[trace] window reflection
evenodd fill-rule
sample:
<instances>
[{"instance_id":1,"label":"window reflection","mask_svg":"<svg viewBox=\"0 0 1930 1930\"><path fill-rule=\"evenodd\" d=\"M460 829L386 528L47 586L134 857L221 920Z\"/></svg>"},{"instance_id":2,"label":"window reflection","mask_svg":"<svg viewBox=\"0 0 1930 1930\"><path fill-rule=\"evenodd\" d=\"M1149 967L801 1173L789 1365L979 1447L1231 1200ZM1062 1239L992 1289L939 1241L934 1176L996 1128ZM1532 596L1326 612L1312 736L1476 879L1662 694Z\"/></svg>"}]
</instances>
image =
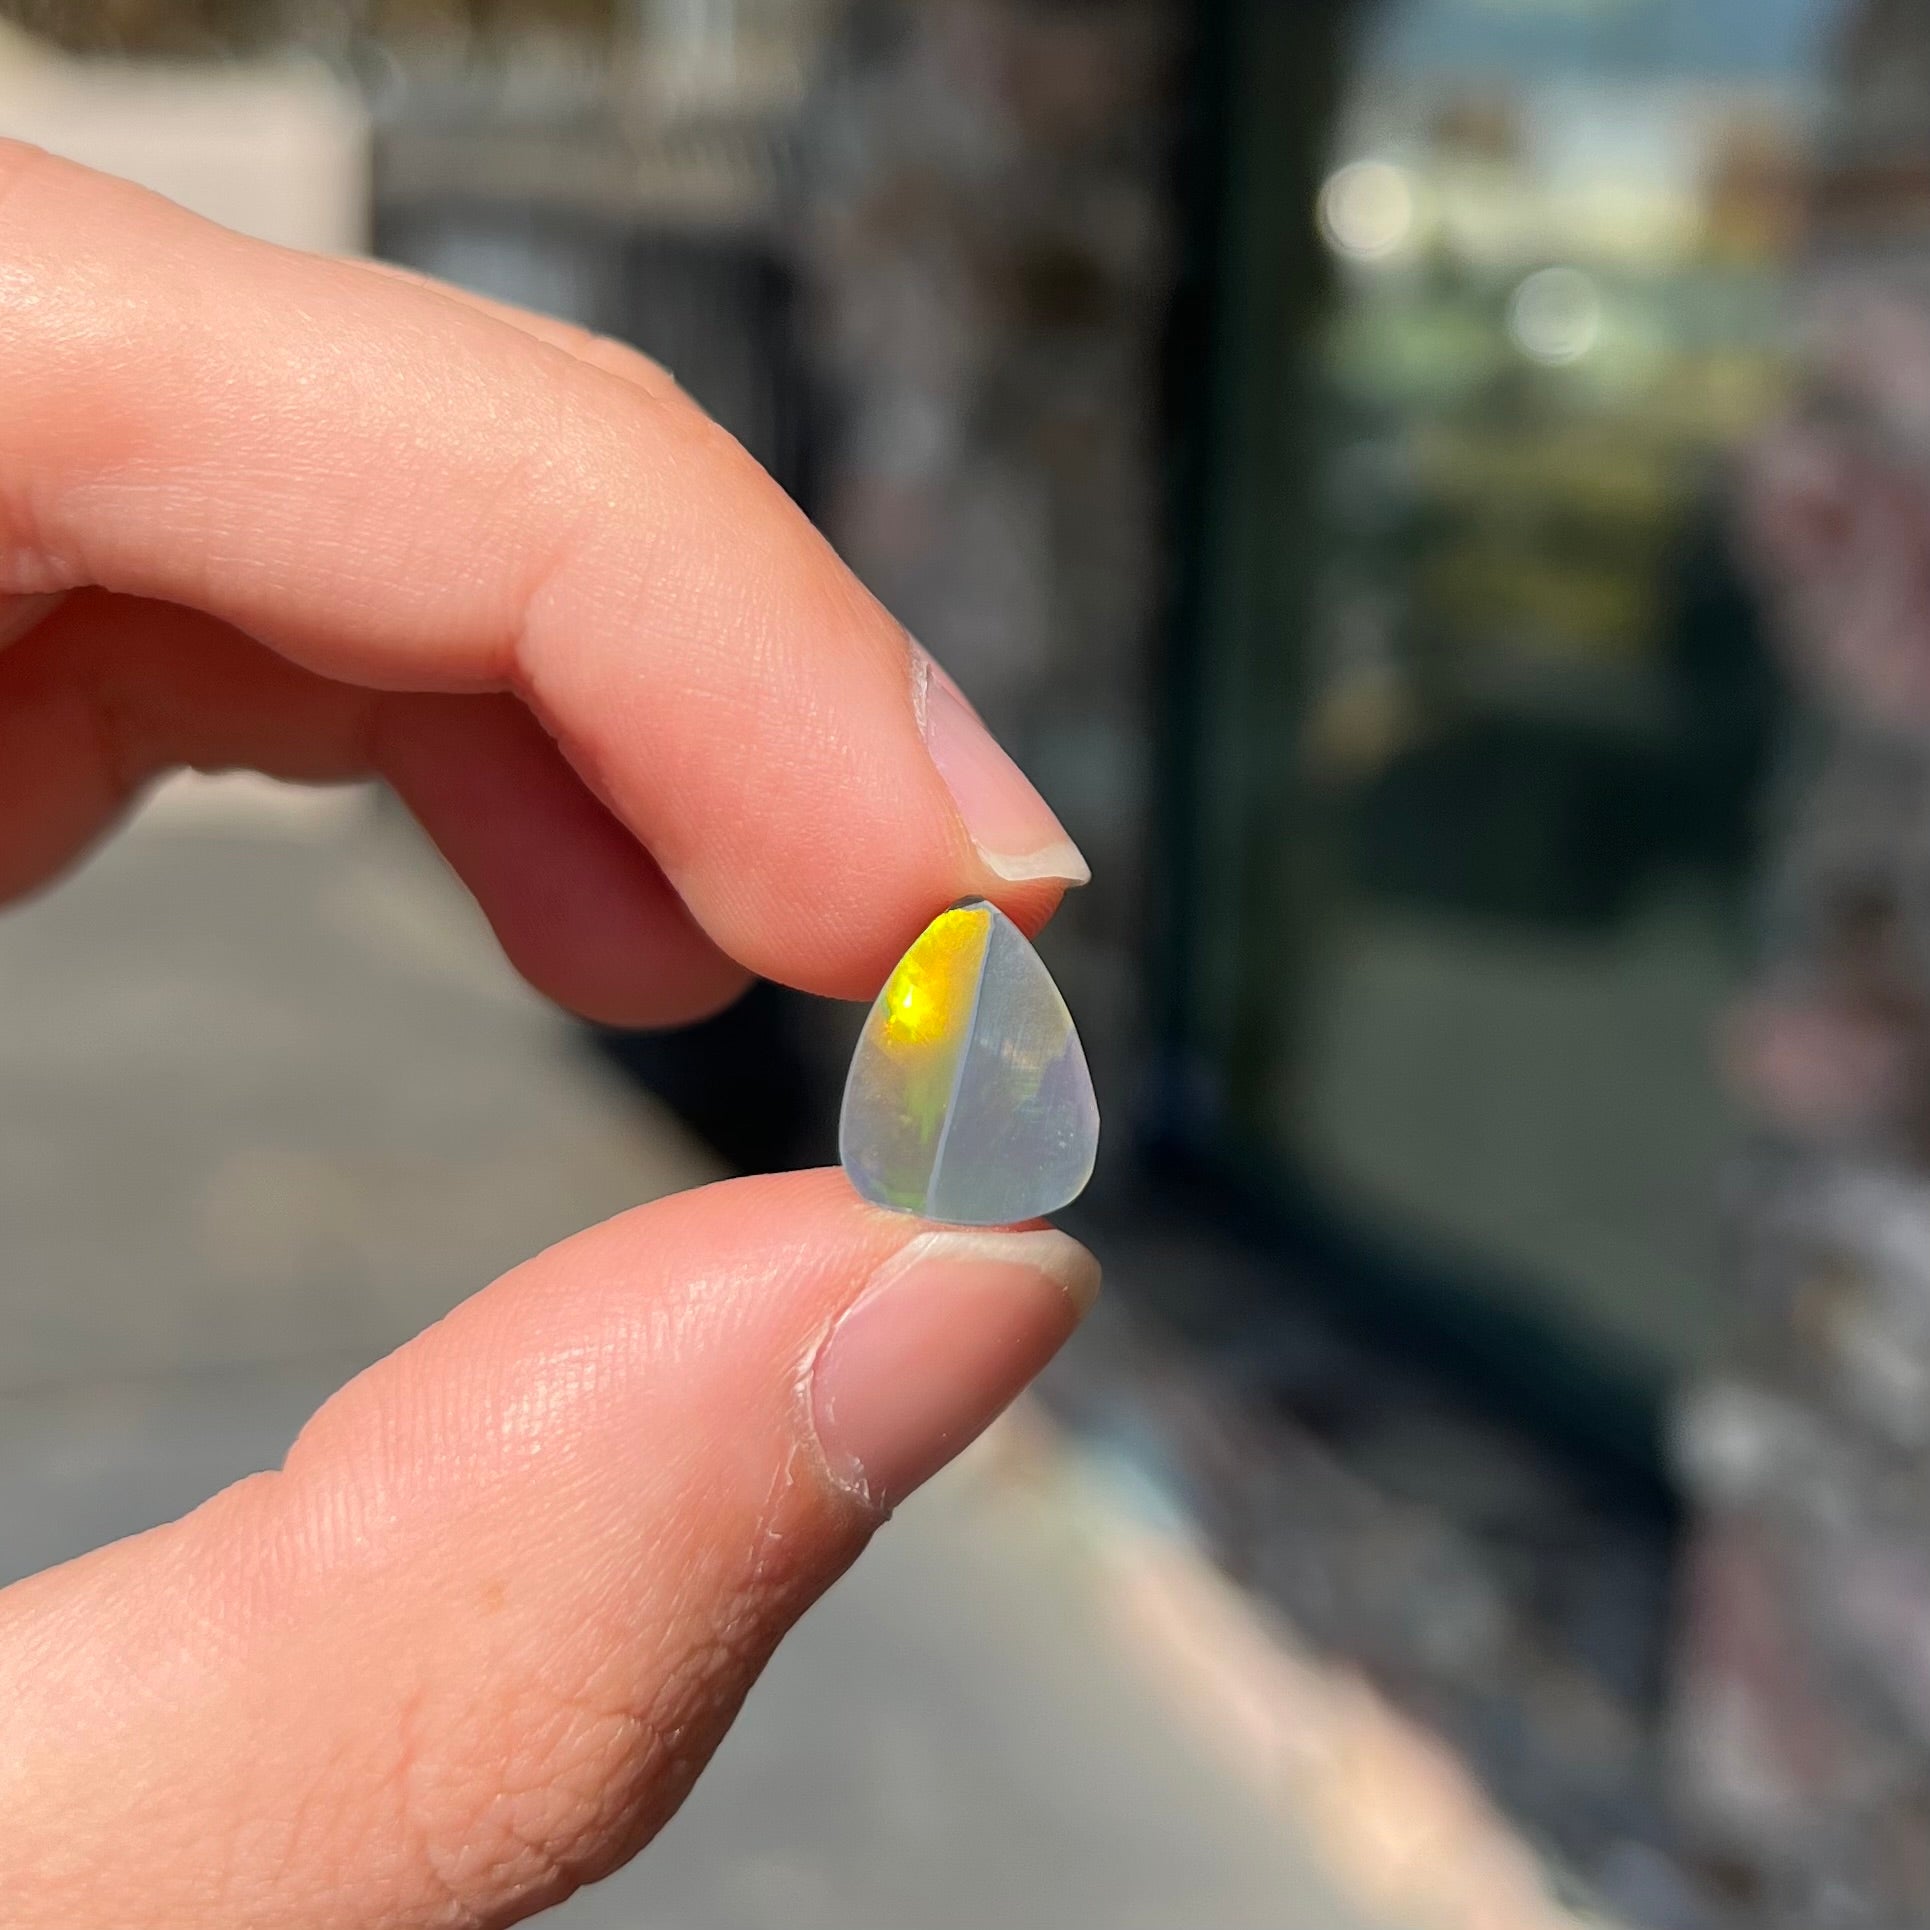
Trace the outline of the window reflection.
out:
<instances>
[{"instance_id":1,"label":"window reflection","mask_svg":"<svg viewBox=\"0 0 1930 1930\"><path fill-rule=\"evenodd\" d=\"M1717 1331L1715 1177L1732 1130L1707 1047L1743 955L1744 916L1783 701L1757 593L1738 560L1727 503L1732 462L1785 413L1794 379L1791 291L1822 77L1818 7L1502 6L1430 0L1377 12L1356 61L1316 214L1337 276L1319 357L1325 422L1324 547L1296 731L1321 859L1296 879L1298 918L1318 933L1293 1066L1276 1084L1267 1131L1388 1233L1475 1256L1494 1295L1525 1297L1595 1345L1667 1367L1703 1357Z\"/></svg>"}]
</instances>

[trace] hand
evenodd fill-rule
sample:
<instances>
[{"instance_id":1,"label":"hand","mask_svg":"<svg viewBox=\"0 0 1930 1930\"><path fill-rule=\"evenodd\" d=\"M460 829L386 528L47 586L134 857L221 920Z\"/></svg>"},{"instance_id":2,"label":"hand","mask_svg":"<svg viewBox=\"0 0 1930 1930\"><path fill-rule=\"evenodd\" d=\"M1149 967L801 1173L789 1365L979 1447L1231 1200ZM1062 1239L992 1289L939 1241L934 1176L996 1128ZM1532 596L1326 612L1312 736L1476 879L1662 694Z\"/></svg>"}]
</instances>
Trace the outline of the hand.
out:
<instances>
[{"instance_id":1,"label":"hand","mask_svg":"<svg viewBox=\"0 0 1930 1930\"><path fill-rule=\"evenodd\" d=\"M511 959L545 993L606 1021L668 1023L716 1008L753 970L826 995L868 996L936 908L979 892L1035 930L1083 867L1038 796L767 478L647 360L619 346L370 266L316 260L241 240L121 184L0 143L0 897L45 883L166 768L247 764L299 781L382 775L408 803L479 898ZM945 1233L862 1206L835 1173L721 1185L628 1214L522 1265L328 1402L277 1471L241 1482L186 1518L0 1593L0 1888L12 1930L320 1930L512 1923L620 1863L674 1810L784 1628L850 1562L884 1512L992 1417L1063 1340L1097 1284L1090 1258L1056 1232Z\"/></svg>"}]
</instances>

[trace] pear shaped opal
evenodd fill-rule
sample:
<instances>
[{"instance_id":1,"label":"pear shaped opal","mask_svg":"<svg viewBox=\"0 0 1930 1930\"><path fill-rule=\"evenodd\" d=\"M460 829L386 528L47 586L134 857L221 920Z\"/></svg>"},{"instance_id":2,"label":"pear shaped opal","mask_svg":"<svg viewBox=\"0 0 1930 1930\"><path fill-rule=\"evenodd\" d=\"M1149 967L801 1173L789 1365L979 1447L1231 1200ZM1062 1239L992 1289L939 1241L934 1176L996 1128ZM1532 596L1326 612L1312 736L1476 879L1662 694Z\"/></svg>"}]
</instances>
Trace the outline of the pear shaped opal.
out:
<instances>
[{"instance_id":1,"label":"pear shaped opal","mask_svg":"<svg viewBox=\"0 0 1930 1930\"><path fill-rule=\"evenodd\" d=\"M1099 1114L1086 1060L1066 1004L1031 944L1004 914L984 900L966 900L939 915L905 954L870 1011L847 1077L840 1128L840 1161L859 1193L877 1204L955 1225L1007 1225L1056 1211L1077 1197L1090 1178L1097 1149Z\"/></svg>"}]
</instances>

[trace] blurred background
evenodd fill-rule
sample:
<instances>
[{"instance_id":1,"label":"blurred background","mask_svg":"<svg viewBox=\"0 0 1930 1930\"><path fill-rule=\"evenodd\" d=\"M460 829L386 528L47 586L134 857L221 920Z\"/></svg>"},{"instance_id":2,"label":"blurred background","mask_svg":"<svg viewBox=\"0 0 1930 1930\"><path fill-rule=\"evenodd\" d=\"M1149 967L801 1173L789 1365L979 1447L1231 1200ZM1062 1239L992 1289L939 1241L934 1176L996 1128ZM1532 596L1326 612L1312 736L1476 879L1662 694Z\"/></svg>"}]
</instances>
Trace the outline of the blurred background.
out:
<instances>
[{"instance_id":1,"label":"blurred background","mask_svg":"<svg viewBox=\"0 0 1930 1930\"><path fill-rule=\"evenodd\" d=\"M1026 1409L904 1518L796 1637L688 1812L641 1864L556 1919L616 1927L1563 1930L1922 1926L1930 1905L1930 5L1883 0L0 0L0 128L142 180L232 225L305 247L372 252L640 343L749 446L988 715L1094 865L1042 944L1082 1026L1109 1123L1099 1179L1068 1221L1107 1261L1108 1302ZM276 1453L327 1388L526 1251L604 1212L716 1172L825 1161L856 1017L771 987L684 1036L591 1035L537 1009L493 958L470 908L383 800L202 777L173 781L66 893L0 920L0 1225L0 1566L12 1575L177 1509Z\"/></svg>"}]
</instances>

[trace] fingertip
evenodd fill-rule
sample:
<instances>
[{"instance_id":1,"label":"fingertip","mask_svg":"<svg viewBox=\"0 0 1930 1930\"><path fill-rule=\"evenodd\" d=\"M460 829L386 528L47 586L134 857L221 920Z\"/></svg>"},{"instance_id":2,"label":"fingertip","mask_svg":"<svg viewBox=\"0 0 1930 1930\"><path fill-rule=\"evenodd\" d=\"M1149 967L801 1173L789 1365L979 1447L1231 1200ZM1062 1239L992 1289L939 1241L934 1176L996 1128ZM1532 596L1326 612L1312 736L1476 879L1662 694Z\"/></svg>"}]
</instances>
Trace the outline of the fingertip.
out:
<instances>
[{"instance_id":1,"label":"fingertip","mask_svg":"<svg viewBox=\"0 0 1930 1930\"><path fill-rule=\"evenodd\" d=\"M1073 1328L1094 1281L1090 1258L1050 1229L947 1230L864 1204L836 1170L732 1181L640 1208L539 1255L340 1391L304 1430L280 1472L230 1491L187 1520L41 1578L0 1621L0 1683L35 1777L0 1777L0 1832L28 1867L44 1852L75 1872L58 1910L32 1922L213 1922L245 1896L249 1922L507 1925L617 1866L673 1812L784 1630L849 1564L884 1511L976 1434Z\"/></svg>"}]
</instances>

